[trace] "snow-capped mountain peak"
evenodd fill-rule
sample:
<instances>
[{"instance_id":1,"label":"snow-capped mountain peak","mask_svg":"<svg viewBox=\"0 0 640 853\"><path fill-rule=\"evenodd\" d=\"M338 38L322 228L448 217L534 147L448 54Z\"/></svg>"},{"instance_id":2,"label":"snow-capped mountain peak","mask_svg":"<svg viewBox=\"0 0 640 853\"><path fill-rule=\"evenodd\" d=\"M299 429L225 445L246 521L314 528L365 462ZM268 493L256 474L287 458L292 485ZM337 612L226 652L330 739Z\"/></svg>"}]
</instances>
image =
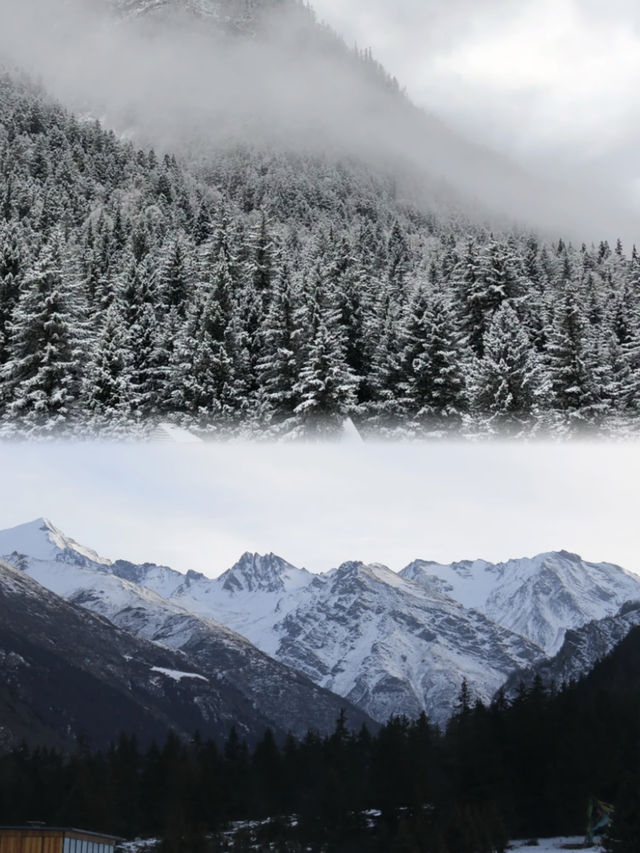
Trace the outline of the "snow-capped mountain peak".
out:
<instances>
[{"instance_id":1,"label":"snow-capped mountain peak","mask_svg":"<svg viewBox=\"0 0 640 853\"><path fill-rule=\"evenodd\" d=\"M640 578L615 565L607 563L591 563L568 551L542 553L531 558L514 559L495 564L480 560L446 565L418 560L403 569L400 575L432 590L439 589L464 605L481 611L492 620L533 640L550 653L555 653L561 646L567 629L577 627L592 619L598 619L614 614L626 600L640 599Z\"/></svg>"},{"instance_id":2,"label":"snow-capped mountain peak","mask_svg":"<svg viewBox=\"0 0 640 853\"><path fill-rule=\"evenodd\" d=\"M259 591L271 593L290 591L306 586L312 579L312 575L304 569L299 569L281 558L273 554L262 555L246 552L236 564L219 578L218 582L226 592L233 594Z\"/></svg>"},{"instance_id":3,"label":"snow-capped mountain peak","mask_svg":"<svg viewBox=\"0 0 640 853\"><path fill-rule=\"evenodd\" d=\"M640 601L640 578L610 563L592 564L565 550L494 564L481 560L445 564L416 560L398 574L381 564L349 561L323 574L312 574L273 554L245 553L232 568L216 579L194 572L184 573L150 563L109 562L74 542L44 519L0 532L0 555L64 598L97 612L137 635L177 648L186 647L201 630L236 644L234 631L273 657L350 700L381 721L392 713L416 714L424 708L437 722L445 722L464 677L475 695L487 700L512 672L535 665L557 650L568 629L577 628L592 620L614 615L627 600Z\"/></svg>"},{"instance_id":4,"label":"snow-capped mountain peak","mask_svg":"<svg viewBox=\"0 0 640 853\"><path fill-rule=\"evenodd\" d=\"M94 551L81 545L63 533L48 520L44 518L39 518L33 521L0 532L0 556L6 558L10 556L27 556L32 559L44 561L56 561L73 562L81 564L88 562L107 567L111 566L111 561L101 557Z\"/></svg>"}]
</instances>

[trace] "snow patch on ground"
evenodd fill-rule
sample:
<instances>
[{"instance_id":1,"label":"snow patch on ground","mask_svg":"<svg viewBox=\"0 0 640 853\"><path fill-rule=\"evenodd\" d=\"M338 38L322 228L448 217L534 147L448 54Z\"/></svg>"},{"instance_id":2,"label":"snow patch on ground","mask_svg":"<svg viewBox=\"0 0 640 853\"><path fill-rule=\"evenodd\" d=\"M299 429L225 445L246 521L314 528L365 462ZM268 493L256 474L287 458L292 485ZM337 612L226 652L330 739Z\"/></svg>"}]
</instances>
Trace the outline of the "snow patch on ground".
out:
<instances>
[{"instance_id":1,"label":"snow patch on ground","mask_svg":"<svg viewBox=\"0 0 640 853\"><path fill-rule=\"evenodd\" d=\"M566 845L582 844L584 841L584 836L576 836L574 837L566 837L542 839L538 839L538 843L534 845L529 844L527 840L515 841L511 843L511 849L523 853L556 853L556 851L566 850ZM588 848L593 853L602 853L602 847L597 842L594 847Z\"/></svg>"},{"instance_id":2,"label":"snow patch on ground","mask_svg":"<svg viewBox=\"0 0 640 853\"><path fill-rule=\"evenodd\" d=\"M151 671L160 673L178 682L185 678L198 679L207 682L210 680L200 674L184 672L160 667L153 666Z\"/></svg>"}]
</instances>

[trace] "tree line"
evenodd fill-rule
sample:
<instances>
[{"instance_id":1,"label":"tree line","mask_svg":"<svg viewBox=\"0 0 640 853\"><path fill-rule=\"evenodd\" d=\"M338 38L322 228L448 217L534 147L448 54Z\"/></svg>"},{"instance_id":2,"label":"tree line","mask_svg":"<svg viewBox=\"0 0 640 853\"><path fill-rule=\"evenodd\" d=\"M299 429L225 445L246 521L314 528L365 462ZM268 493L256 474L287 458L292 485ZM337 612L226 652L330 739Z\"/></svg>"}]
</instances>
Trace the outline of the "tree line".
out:
<instances>
[{"instance_id":1,"label":"tree line","mask_svg":"<svg viewBox=\"0 0 640 853\"><path fill-rule=\"evenodd\" d=\"M618 805L607 850L616 853L636 851L640 790L640 690L635 672L640 633L637 629L625 645L581 683L546 689L539 678L529 689L523 686L511 701L500 692L488 706L473 699L464 683L454 714L443 732L422 715L415 721L395 716L377 731L350 732L342 714L332 734L323 737L313 732L278 743L270 731L251 749L232 731L223 745L196 736L187 744L169 732L165 743L140 752L133 737L123 734L107 752L97 752L80 743L74 755L25 746L0 757L0 823L13 824L36 818L55 825L76 825L129 837L157 838L167 853L229 850L229 828L233 821L251 821L237 831L234 849L338 851L424 851L430 853L489 853L504 850L509 839L584 833L588 800L595 797Z\"/></svg>"},{"instance_id":2,"label":"tree line","mask_svg":"<svg viewBox=\"0 0 640 853\"><path fill-rule=\"evenodd\" d=\"M628 255L621 244L575 247L560 240L555 245L521 232L495 234L444 211L428 212L397 199L395 184L361 165L292 153L238 147L213 155L202 167L180 165L173 156L138 150L96 124L77 120L28 83L6 75L0 78L0 413L4 434L47 435L59 432L144 433L159 420L215 434L311 435L338 432L348 416L365 432L399 435L575 432L632 430L640 407L640 259L635 249Z\"/></svg>"}]
</instances>

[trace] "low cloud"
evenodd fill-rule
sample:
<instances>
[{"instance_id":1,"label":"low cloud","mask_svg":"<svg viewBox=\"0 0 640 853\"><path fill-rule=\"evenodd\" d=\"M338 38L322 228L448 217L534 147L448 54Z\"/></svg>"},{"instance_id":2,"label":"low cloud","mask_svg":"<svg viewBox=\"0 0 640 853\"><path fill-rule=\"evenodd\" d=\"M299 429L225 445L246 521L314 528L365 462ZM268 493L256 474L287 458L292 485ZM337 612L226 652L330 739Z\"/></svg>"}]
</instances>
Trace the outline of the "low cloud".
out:
<instances>
[{"instance_id":1,"label":"low cloud","mask_svg":"<svg viewBox=\"0 0 640 853\"><path fill-rule=\"evenodd\" d=\"M320 14L348 33L350 38L368 44L407 84L415 101L439 114L464 133L510 155L535 172L590 189L595 199L640 207L640 194L637 189L640 173L636 154L640 139L640 109L636 95L640 82L640 7L629 0L614 0L606 5L597 0L523 0L517 3L492 0L441 2L437 0L398 0L393 5L381 0L353 0L347 5L334 0L315 0ZM637 222L628 232L637 237Z\"/></svg>"},{"instance_id":2,"label":"low cloud","mask_svg":"<svg viewBox=\"0 0 640 853\"><path fill-rule=\"evenodd\" d=\"M166 27L135 26L102 13L98 4L65 0L0 0L0 55L4 62L26 68L42 79L46 87L72 109L101 117L106 125L146 143L180 153L188 146L203 154L234 139L363 158L414 176L412 192L419 193L423 174L425 197L443 181L483 208L499 212L504 218L544 226L549 234L589 240L621 235L630 240L636 226L614 195L605 199L598 188L586 191L553 172L532 176L506 157L495 154L452 130L433 116L416 110L382 85L373 72L342 51L328 36L321 46L308 44L298 15L279 15L266 40L215 39L205 26L194 28L177 19ZM469 32L489 15L499 15L507 3L471 4L465 1L455 3L446 21L465 21L464 32ZM446 41L444 20L436 15L431 30L427 20L438 4L432 3L422 9L419 19L431 48ZM412 7L408 0L396 8L399 27ZM376 15L373 3L368 14Z\"/></svg>"}]
</instances>

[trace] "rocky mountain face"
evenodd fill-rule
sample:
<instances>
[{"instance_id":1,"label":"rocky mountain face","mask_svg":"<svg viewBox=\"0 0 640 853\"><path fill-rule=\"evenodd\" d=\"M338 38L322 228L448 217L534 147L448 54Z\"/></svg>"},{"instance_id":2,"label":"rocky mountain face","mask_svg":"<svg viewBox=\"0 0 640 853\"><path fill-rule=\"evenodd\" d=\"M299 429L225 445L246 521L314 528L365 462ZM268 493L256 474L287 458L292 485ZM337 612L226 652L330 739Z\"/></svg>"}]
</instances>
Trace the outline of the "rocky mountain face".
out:
<instances>
[{"instance_id":1,"label":"rocky mountain face","mask_svg":"<svg viewBox=\"0 0 640 853\"><path fill-rule=\"evenodd\" d=\"M494 686L501 684L517 660L537 661L542 653L535 644L495 624L478 612L466 608L444 595L428 592L417 585L404 580L384 566L346 563L336 570L316 579L304 592L299 605L275 624L273 630L279 641L274 656L307 674L317 682L345 696L379 720L385 720L392 714L403 713L415 718L423 709L438 723L444 723L452 711L464 678L476 696L486 699Z\"/></svg>"},{"instance_id":2,"label":"rocky mountain face","mask_svg":"<svg viewBox=\"0 0 640 853\"><path fill-rule=\"evenodd\" d=\"M254 17L262 11L285 6L296 6L295 0L104 0L107 7L111 7L119 13L133 17L168 11L183 11L198 17L218 19L233 18L249 18Z\"/></svg>"},{"instance_id":3,"label":"rocky mountain face","mask_svg":"<svg viewBox=\"0 0 640 853\"><path fill-rule=\"evenodd\" d=\"M549 659L540 661L530 667L514 672L503 686L508 697L516 694L521 684L531 686L538 675L546 686L559 685L579 679L591 672L599 661L611 654L628 635L640 625L640 601L629 601L615 615L591 621L578 628L567 631L562 645L557 654Z\"/></svg>"},{"instance_id":4,"label":"rocky mountain face","mask_svg":"<svg viewBox=\"0 0 640 853\"><path fill-rule=\"evenodd\" d=\"M401 571L399 577L383 567L348 564L325 576L313 576L277 558L247 555L219 579L174 575L171 597L192 611L210 615L246 636L259 647L355 702L379 719L399 708L410 715L426 707L436 720L447 716L463 677L479 697L486 698L493 684L500 683L500 673L511 671L511 660L523 654L542 668L551 665L546 655L554 655L572 630L615 614L624 602L640 598L640 579L613 564L594 564L566 551L494 564L482 560L457 562L448 566L417 560ZM161 594L167 594L155 567L139 578L139 582ZM503 655L505 635L496 633L496 626L531 642L526 648L507 642L507 651ZM367 629L356 625L355 612L339 602L349 600L361 602ZM433 624L444 626L435 634L444 645L423 642L423 638L434 633ZM612 635L612 642L629 631L626 617ZM587 670L601 653L585 656ZM406 636L411 620L416 627L410 640ZM451 682L443 675L454 670L459 674ZM412 613L411 619L398 618L398 613ZM278 581L274 581L274 566L278 566ZM421 599L414 586L426 593ZM362 650L369 637L368 653ZM408 642L413 655L405 654ZM361 585L357 594L352 585Z\"/></svg>"},{"instance_id":5,"label":"rocky mountain face","mask_svg":"<svg viewBox=\"0 0 640 853\"><path fill-rule=\"evenodd\" d=\"M640 598L640 578L617 566L607 563L595 564L583 560L577 555L563 551L495 564L482 561L456 563L445 565L418 560L403 569L400 575L431 590L435 589L445 593L466 606L479 610L492 620L530 639L552 655L560 649L567 629L577 628L592 620L615 614L626 601Z\"/></svg>"},{"instance_id":6,"label":"rocky mountain face","mask_svg":"<svg viewBox=\"0 0 640 853\"><path fill-rule=\"evenodd\" d=\"M193 573L185 575L163 567L96 560L44 520L0 533L0 554L67 599L97 612L134 635L186 652L209 675L212 661L226 660L224 671L264 710L289 716L298 707L305 726L310 724L307 677L321 687L338 693L379 721L396 712L415 716L424 708L438 722L445 722L465 677L476 694L487 700L513 669L531 664L543 654L539 647L442 594L430 592L383 567L349 563L323 576L314 576L275 556L244 555L234 567L215 580ZM232 631L239 631L256 646L276 658L289 679L278 676L277 665ZM326 729L333 718L334 705L323 721L316 701L314 727ZM292 669L304 674L296 691L289 677Z\"/></svg>"},{"instance_id":7,"label":"rocky mountain face","mask_svg":"<svg viewBox=\"0 0 640 853\"><path fill-rule=\"evenodd\" d=\"M384 567L350 563L322 576L315 576L273 555L246 555L216 580L192 572L186 575L155 565L136 566L119 560L109 567L107 577L97 565L97 577L76 578L76 589L71 592L56 567L30 564L27 570L45 583L55 583L75 601L100 612L132 632L182 649L185 636L200 635L201 620L213 619L248 638L255 646L324 687L343 696L381 722L394 712L417 716L424 709L439 723L447 720L465 677L474 693L486 701L514 669L530 664L543 656L539 647L448 597L403 579ZM146 605L114 609L114 574L124 585L133 583L145 592L136 593ZM145 596L162 596L174 606L201 617L172 617L159 629L155 603L150 612ZM70 572L66 567L62 572L67 580Z\"/></svg>"},{"instance_id":8,"label":"rocky mountain face","mask_svg":"<svg viewBox=\"0 0 640 853\"><path fill-rule=\"evenodd\" d=\"M103 560L41 520L0 534L0 555L69 600L95 611L137 636L187 653L207 676L221 677L211 669L212 661L225 661L223 669L230 681L282 726L295 708L296 719L308 726L311 684L340 695L379 722L393 714L415 716L424 710L438 723L446 722L465 679L472 694L486 701L514 674L554 667L550 658L568 630L567 643L595 618L603 619L604 628L583 646L583 664L585 668L628 631L636 612L630 605L617 617L621 602L640 598L640 580L615 565L588 563L564 551L495 565L482 561L458 563L447 566L417 560L398 574L381 565L352 562L316 576L274 555L245 554L233 567L215 580L195 572L183 573L158 565ZM323 713L314 699L315 727L326 730L334 719L335 705L327 699Z\"/></svg>"},{"instance_id":9,"label":"rocky mountain face","mask_svg":"<svg viewBox=\"0 0 640 853\"><path fill-rule=\"evenodd\" d=\"M199 668L193 657L135 637L105 619L60 598L17 569L0 562L0 658L3 676L0 688L0 749L17 745L23 738L34 743L70 748L80 737L95 747L104 747L122 731L134 733L142 744L154 738L163 739L169 727L185 738L198 730L204 735L222 739L234 724L250 739L258 738L274 720L226 677L216 678L212 667Z\"/></svg>"},{"instance_id":10,"label":"rocky mountain face","mask_svg":"<svg viewBox=\"0 0 640 853\"><path fill-rule=\"evenodd\" d=\"M300 673L267 656L244 638L210 619L193 613L138 584L112 573L110 563L69 540L48 522L42 519L0 534L0 553L5 553L9 562L71 603L100 615L119 628L138 638L177 652L224 693L237 697L236 706L253 709L250 715L236 713L236 707L226 709L226 720L235 720L249 737L261 734L267 724L280 733L290 731L301 735L311 728L324 732L331 731L342 708L347 711L350 725L357 728L369 720L366 714L353 707L343 699L316 685ZM138 577L145 568L138 567Z\"/></svg>"}]
</instances>

